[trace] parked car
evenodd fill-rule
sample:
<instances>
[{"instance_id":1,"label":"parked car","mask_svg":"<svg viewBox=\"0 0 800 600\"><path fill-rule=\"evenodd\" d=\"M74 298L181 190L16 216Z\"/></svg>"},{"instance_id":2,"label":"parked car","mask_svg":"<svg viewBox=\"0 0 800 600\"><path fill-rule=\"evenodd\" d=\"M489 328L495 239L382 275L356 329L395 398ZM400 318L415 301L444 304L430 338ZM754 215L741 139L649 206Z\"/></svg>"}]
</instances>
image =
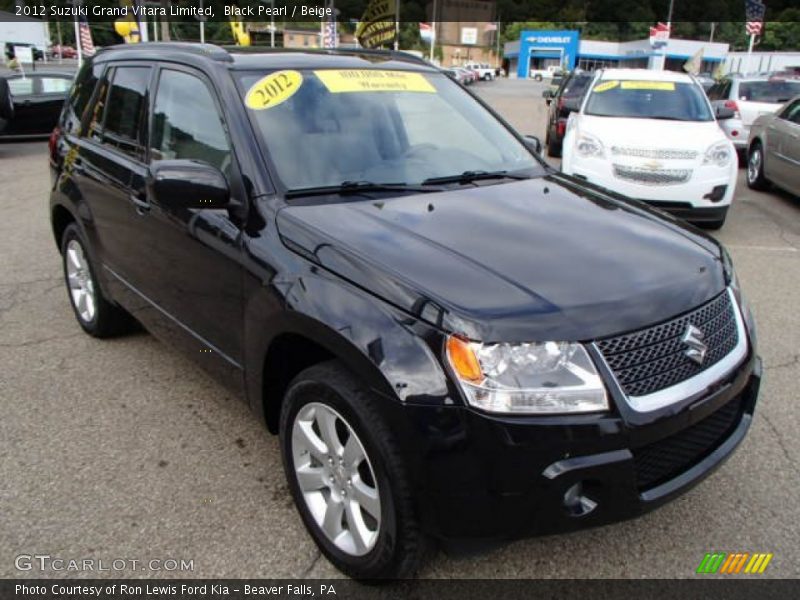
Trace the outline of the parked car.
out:
<instances>
[{"instance_id":1,"label":"parked car","mask_svg":"<svg viewBox=\"0 0 800 600\"><path fill-rule=\"evenodd\" d=\"M753 416L761 375L753 323L728 254L716 240L639 203L561 175L538 159L538 144L522 136L460 86L421 59L365 49L258 53L195 45L137 44L105 50L86 60L52 139L50 213L54 240L62 256L67 295L80 328L97 338L121 333L133 317L240 393L279 438L288 487L311 537L334 566L356 578L411 575L432 538L450 544L570 531L639 516L689 489L720 465L744 438Z\"/></svg>"},{"instance_id":2,"label":"parked car","mask_svg":"<svg viewBox=\"0 0 800 600\"><path fill-rule=\"evenodd\" d=\"M569 98L573 101L569 104L572 106L582 98L594 76L591 72L580 70L573 70L568 75L555 90L544 90L543 95L548 106L548 119L546 132L545 145L548 155L552 157L561 157L562 143L565 133L570 110L564 104Z\"/></svg>"},{"instance_id":3,"label":"parked car","mask_svg":"<svg viewBox=\"0 0 800 600\"><path fill-rule=\"evenodd\" d=\"M545 79L549 79L553 78L556 74L560 74L562 70L560 66L550 66L540 69L531 69L529 72L529 77L537 81L541 81Z\"/></svg>"},{"instance_id":4,"label":"parked car","mask_svg":"<svg viewBox=\"0 0 800 600\"><path fill-rule=\"evenodd\" d=\"M712 75L708 74L700 74L695 77L698 82L702 87L707 94L711 88L715 85L716 81Z\"/></svg>"},{"instance_id":5,"label":"parked car","mask_svg":"<svg viewBox=\"0 0 800 600\"><path fill-rule=\"evenodd\" d=\"M484 63L469 62L464 65L464 67L475 72L480 80L489 81L493 80L496 76L495 69L488 64Z\"/></svg>"},{"instance_id":6,"label":"parked car","mask_svg":"<svg viewBox=\"0 0 800 600\"><path fill-rule=\"evenodd\" d=\"M444 68L444 72L450 77L463 85L467 85L471 83L472 79L466 71L461 69L453 68L445 69Z\"/></svg>"},{"instance_id":7,"label":"parked car","mask_svg":"<svg viewBox=\"0 0 800 600\"><path fill-rule=\"evenodd\" d=\"M454 67L454 69L460 72L464 85L469 85L477 81L477 75L474 71L461 67Z\"/></svg>"},{"instance_id":8,"label":"parked car","mask_svg":"<svg viewBox=\"0 0 800 600\"><path fill-rule=\"evenodd\" d=\"M733 145L718 126L718 121L733 117L733 110L719 105L715 113L701 87L689 74L641 69L608 69L598 71L584 97L564 100L564 108L571 111L563 143L563 172L633 198L637 198L687 220L711 228L722 228L734 193L738 169Z\"/></svg>"},{"instance_id":9,"label":"parked car","mask_svg":"<svg viewBox=\"0 0 800 600\"><path fill-rule=\"evenodd\" d=\"M750 130L747 163L747 184L754 189L766 189L771 182L794 195L800 195L800 94L775 112L757 117Z\"/></svg>"},{"instance_id":10,"label":"parked car","mask_svg":"<svg viewBox=\"0 0 800 600\"><path fill-rule=\"evenodd\" d=\"M77 57L77 51L74 47L66 45L59 45L58 44L51 46L50 51L51 57L56 58L62 58L71 59Z\"/></svg>"},{"instance_id":11,"label":"parked car","mask_svg":"<svg viewBox=\"0 0 800 600\"><path fill-rule=\"evenodd\" d=\"M476 82L480 80L480 76L478 72L473 69L466 67L462 67L464 71L468 74L471 79L472 83Z\"/></svg>"},{"instance_id":12,"label":"parked car","mask_svg":"<svg viewBox=\"0 0 800 600\"><path fill-rule=\"evenodd\" d=\"M32 49L33 61L39 61L44 59L44 52L33 44L22 42L6 42L5 47L5 51L6 59L10 61L15 58L15 53L14 46L31 47Z\"/></svg>"},{"instance_id":13,"label":"parked car","mask_svg":"<svg viewBox=\"0 0 800 600\"><path fill-rule=\"evenodd\" d=\"M744 152L748 145L750 126L761 115L773 113L783 104L796 95L800 94L800 80L763 75L758 77L746 76L731 76L723 78L707 92L713 106L724 106L734 111L734 117L721 122L720 125L728 138L733 142L738 151Z\"/></svg>"},{"instance_id":14,"label":"parked car","mask_svg":"<svg viewBox=\"0 0 800 600\"><path fill-rule=\"evenodd\" d=\"M64 72L52 72L36 71L24 75L16 74L6 76L14 110L12 119L0 118L0 139L48 136L57 123L66 97L72 83L73 74Z\"/></svg>"}]
</instances>

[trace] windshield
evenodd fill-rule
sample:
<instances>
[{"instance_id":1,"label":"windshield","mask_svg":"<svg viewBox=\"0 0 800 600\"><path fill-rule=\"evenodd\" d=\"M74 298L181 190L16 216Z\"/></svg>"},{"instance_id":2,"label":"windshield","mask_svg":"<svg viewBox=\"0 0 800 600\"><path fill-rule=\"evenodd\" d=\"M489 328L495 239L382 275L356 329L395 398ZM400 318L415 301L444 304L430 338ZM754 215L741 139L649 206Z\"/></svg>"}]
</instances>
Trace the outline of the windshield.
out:
<instances>
[{"instance_id":1,"label":"windshield","mask_svg":"<svg viewBox=\"0 0 800 600\"><path fill-rule=\"evenodd\" d=\"M587 102L585 113L589 115L613 117L677 120L682 121L713 121L713 116L702 90L697 84L667 81L619 80L603 80L594 84Z\"/></svg>"},{"instance_id":2,"label":"windshield","mask_svg":"<svg viewBox=\"0 0 800 600\"><path fill-rule=\"evenodd\" d=\"M543 167L509 131L458 85L442 74L375 70L299 70L239 74L239 84L251 119L262 136L283 185L289 190L340 185L345 182L363 182L417 185L433 178L449 177L466 172L498 172L534 174L544 173Z\"/></svg>"},{"instance_id":3,"label":"windshield","mask_svg":"<svg viewBox=\"0 0 800 600\"><path fill-rule=\"evenodd\" d=\"M800 81L770 80L762 81L744 81L739 84L738 95L738 99L742 101L748 101L770 103L784 103L796 95L800 94Z\"/></svg>"}]
</instances>

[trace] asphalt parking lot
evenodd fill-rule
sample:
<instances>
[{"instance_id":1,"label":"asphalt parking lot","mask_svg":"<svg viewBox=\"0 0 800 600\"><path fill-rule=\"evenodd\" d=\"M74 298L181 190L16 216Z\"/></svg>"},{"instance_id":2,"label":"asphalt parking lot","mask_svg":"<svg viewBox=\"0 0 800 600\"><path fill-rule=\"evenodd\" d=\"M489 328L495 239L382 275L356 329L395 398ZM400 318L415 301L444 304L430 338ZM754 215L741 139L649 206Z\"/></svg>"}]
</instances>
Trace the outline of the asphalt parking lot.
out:
<instances>
[{"instance_id":1,"label":"asphalt parking lot","mask_svg":"<svg viewBox=\"0 0 800 600\"><path fill-rule=\"evenodd\" d=\"M193 560L194 570L168 575L200 577L338 577L338 572L319 554L297 515L284 480L277 442L243 405L186 359L145 333L102 342L82 334L69 306L47 214L48 185L47 144L43 141L0 144L0 503L0 577L59 576L62 572L17 571L14 558L21 554L46 554L61 558ZM771 552L775 555L764 577L800 577L800 441L800 404L797 391L800 368L800 200L779 192L759 193L748 190L741 170L734 206L725 228L715 233L729 248L758 322L760 352L766 367L760 402L751 432L739 450L716 474L674 502L638 520L573 534L526 540L473 556L434 555L420 576L448 578L515 577L692 577L705 552ZM505 80L475 85L475 90L522 132L544 136L543 84ZM158 577L168 573L127 569L79 576Z\"/></svg>"}]
</instances>

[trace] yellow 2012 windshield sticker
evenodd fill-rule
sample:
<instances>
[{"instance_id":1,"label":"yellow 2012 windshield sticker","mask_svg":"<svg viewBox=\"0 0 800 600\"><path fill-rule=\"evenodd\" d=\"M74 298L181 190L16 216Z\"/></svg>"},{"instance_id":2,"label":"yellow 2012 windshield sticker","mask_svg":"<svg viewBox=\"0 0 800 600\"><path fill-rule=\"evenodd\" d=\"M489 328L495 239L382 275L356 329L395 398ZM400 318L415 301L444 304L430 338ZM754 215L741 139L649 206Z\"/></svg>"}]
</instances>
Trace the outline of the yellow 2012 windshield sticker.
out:
<instances>
[{"instance_id":1,"label":"yellow 2012 windshield sticker","mask_svg":"<svg viewBox=\"0 0 800 600\"><path fill-rule=\"evenodd\" d=\"M655 81L639 81L629 80L627 81L622 81L621 86L622 89L631 90L644 90L667 91L675 91L675 82Z\"/></svg>"},{"instance_id":2,"label":"yellow 2012 windshield sticker","mask_svg":"<svg viewBox=\"0 0 800 600\"><path fill-rule=\"evenodd\" d=\"M292 70L284 70L269 74L252 85L245 96L245 105L249 108L255 110L262 110L272 108L289 99L302 85L303 77L300 72Z\"/></svg>"},{"instance_id":3,"label":"yellow 2012 windshield sticker","mask_svg":"<svg viewBox=\"0 0 800 600\"><path fill-rule=\"evenodd\" d=\"M435 93L436 89L422 74L418 73L398 71L363 69L349 69L347 70L315 70L314 72L330 93L374 92L385 91L416 92Z\"/></svg>"},{"instance_id":4,"label":"yellow 2012 windshield sticker","mask_svg":"<svg viewBox=\"0 0 800 600\"><path fill-rule=\"evenodd\" d=\"M619 85L619 81L615 80L606 81L596 85L593 89L594 92L604 92L611 89L615 88Z\"/></svg>"}]
</instances>

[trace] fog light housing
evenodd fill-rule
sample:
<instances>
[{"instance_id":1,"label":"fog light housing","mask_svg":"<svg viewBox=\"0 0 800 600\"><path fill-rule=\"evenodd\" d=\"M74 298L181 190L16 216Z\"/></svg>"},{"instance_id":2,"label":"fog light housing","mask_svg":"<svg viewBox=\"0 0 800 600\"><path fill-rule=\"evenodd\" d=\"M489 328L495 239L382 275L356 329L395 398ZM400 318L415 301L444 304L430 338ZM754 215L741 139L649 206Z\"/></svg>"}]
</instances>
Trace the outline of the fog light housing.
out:
<instances>
[{"instance_id":1,"label":"fog light housing","mask_svg":"<svg viewBox=\"0 0 800 600\"><path fill-rule=\"evenodd\" d=\"M703 198L711 201L712 202L720 202L724 197L727 190L727 185L719 185L714 187L710 193L704 195Z\"/></svg>"}]
</instances>

